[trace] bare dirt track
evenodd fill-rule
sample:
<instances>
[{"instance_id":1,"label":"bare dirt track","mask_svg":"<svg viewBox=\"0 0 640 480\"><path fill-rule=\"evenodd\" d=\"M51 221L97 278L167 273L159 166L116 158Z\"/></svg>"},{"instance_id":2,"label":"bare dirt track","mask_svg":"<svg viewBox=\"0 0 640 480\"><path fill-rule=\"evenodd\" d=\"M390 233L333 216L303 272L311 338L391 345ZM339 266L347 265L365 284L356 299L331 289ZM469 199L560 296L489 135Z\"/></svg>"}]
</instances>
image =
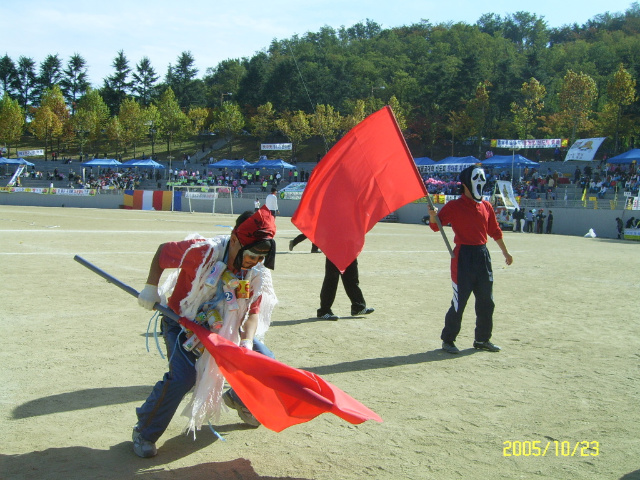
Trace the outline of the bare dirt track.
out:
<instances>
[{"instance_id":1,"label":"bare dirt track","mask_svg":"<svg viewBox=\"0 0 640 480\"><path fill-rule=\"evenodd\" d=\"M147 331L149 313L138 306L135 299L72 260L76 253L138 290L142 288L156 245L197 232L206 236L229 233L235 216L162 212L1 206L0 210L1 318L3 331L0 343L0 479L293 479L308 480L363 479L640 479L640 407L640 243L566 236L505 233L505 239L515 263L507 268L495 243L490 243L494 266L496 311L493 341L504 348L499 354L472 350L474 315L470 301L457 344L463 352L455 357L441 352L439 336L451 297L448 255L440 236L422 225L378 224L369 234L359 260L362 292L376 313L365 317L349 317L349 301L340 286L333 312L345 316L337 322L314 319L324 270L324 255L310 253L309 241L288 252L288 241L299 233L286 217L277 218L279 244L273 281L280 301L265 341L282 362L317 373L377 412L385 421L351 425L330 414L280 432L244 428L234 411L224 413L216 429L227 441L219 441L208 429L199 432L195 441L181 433L187 420L177 415L160 441L158 457L142 460L132 453L130 435L137 408L166 369Z\"/></svg>"}]
</instances>

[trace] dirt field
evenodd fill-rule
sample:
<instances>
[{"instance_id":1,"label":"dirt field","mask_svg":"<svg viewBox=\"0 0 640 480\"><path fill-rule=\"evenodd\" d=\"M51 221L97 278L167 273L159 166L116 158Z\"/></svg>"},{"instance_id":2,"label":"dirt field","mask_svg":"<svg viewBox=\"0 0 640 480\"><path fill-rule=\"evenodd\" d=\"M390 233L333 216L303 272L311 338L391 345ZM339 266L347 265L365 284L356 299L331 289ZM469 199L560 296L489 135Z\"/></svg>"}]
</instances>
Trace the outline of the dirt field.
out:
<instances>
[{"instance_id":1,"label":"dirt field","mask_svg":"<svg viewBox=\"0 0 640 480\"><path fill-rule=\"evenodd\" d=\"M76 253L138 290L143 287L150 261L158 244L196 232L206 236L229 233L234 217L208 214L0 206L0 256L3 286L0 303L3 332L1 343L0 479L288 479L313 480L360 479L640 479L640 314L640 243L565 236L505 233L505 239L515 263L507 268L495 243L489 244L494 259L496 312L493 341L504 349L497 354L472 350L474 320L471 302L457 343L463 352L455 357L441 352L439 336L451 297L448 256L440 235L421 225L379 224L369 233L360 260L361 287L375 314L359 318L348 317L349 303L341 286L333 312L347 316L336 322L315 320L325 256L311 253L308 241L289 253L287 244L298 232L287 217L277 218L279 246L273 280L280 302L265 340L282 362L317 373L377 412L385 421L352 425L328 413L278 434L265 428L246 429L233 411L224 413L217 429L227 441L219 441L208 429L199 432L196 440L181 433L187 419L177 415L160 441L158 457L143 460L133 455L130 436L136 410L166 369L151 337L146 350L148 312L137 305L135 299L72 260Z\"/></svg>"}]
</instances>

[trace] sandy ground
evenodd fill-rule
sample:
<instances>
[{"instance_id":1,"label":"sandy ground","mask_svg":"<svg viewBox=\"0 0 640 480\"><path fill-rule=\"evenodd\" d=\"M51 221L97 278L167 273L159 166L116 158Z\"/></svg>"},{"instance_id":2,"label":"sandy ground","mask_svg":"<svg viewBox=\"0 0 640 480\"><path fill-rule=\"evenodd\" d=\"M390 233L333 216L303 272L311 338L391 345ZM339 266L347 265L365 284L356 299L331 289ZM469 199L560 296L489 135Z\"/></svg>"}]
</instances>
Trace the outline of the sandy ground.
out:
<instances>
[{"instance_id":1,"label":"sandy ground","mask_svg":"<svg viewBox=\"0 0 640 480\"><path fill-rule=\"evenodd\" d=\"M298 233L288 218L278 218L279 252L273 279L280 300L266 341L281 362L318 373L377 412L385 423L368 422L355 426L328 414L281 432L245 428L234 412L224 412L217 428L226 442L204 429L195 440L182 434L186 419L177 415L158 444L160 454L152 459L141 459L132 454L130 434L136 411L166 368L151 339L146 351L148 312L138 307L135 299L72 260L76 253L138 290L143 287L149 263L158 244L196 232L209 236L227 232L235 217L222 215L32 207L0 207L0 226L2 275L0 373L0 479L318 479L623 479L640 478L640 353L640 243L564 236L505 233L506 242L516 261L507 268L496 245L490 244L494 260L496 309L493 341L504 348L497 354L472 350L474 315L469 308L457 343L463 352L455 357L441 352L439 336L451 296L448 255L441 238L422 225L378 224L368 235L360 261L361 285L374 314L359 318L346 316L337 322L314 319L323 275L324 255L311 253L308 241L289 254L287 242ZM340 286L334 312L349 315L348 299Z\"/></svg>"}]
</instances>

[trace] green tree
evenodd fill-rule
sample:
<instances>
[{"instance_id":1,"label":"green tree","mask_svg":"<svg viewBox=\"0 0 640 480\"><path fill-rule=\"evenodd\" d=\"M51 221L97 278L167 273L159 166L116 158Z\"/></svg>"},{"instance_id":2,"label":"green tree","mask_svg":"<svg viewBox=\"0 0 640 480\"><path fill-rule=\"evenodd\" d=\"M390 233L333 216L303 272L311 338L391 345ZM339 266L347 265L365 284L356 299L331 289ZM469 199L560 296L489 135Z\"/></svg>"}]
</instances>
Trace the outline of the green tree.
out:
<instances>
[{"instance_id":1,"label":"green tree","mask_svg":"<svg viewBox=\"0 0 640 480\"><path fill-rule=\"evenodd\" d=\"M366 115L365 110L365 100L359 99L352 103L351 108L351 112L344 117L343 119L342 128L346 133L358 124L365 119Z\"/></svg>"},{"instance_id":2,"label":"green tree","mask_svg":"<svg viewBox=\"0 0 640 480\"><path fill-rule=\"evenodd\" d=\"M575 142L578 131L586 130L592 127L590 120L592 112L593 105L597 97L597 89L596 82L588 75L581 72L579 73L569 70L564 77L559 95L559 102L562 114L571 130L570 141L570 145Z\"/></svg>"},{"instance_id":3,"label":"green tree","mask_svg":"<svg viewBox=\"0 0 640 480\"><path fill-rule=\"evenodd\" d=\"M136 96L139 102L142 106L146 106L150 105L157 89L156 84L159 78L151 64L149 58L145 56L141 60L136 66L136 70L132 75L133 79L132 86L132 90Z\"/></svg>"},{"instance_id":4,"label":"green tree","mask_svg":"<svg viewBox=\"0 0 640 480\"><path fill-rule=\"evenodd\" d=\"M3 92L3 96L7 94L13 95L14 91L14 87L13 86L15 82L17 73L15 64L11 58L6 54L0 59L0 83L2 86Z\"/></svg>"},{"instance_id":5,"label":"green tree","mask_svg":"<svg viewBox=\"0 0 640 480\"><path fill-rule=\"evenodd\" d=\"M322 137L326 143L328 148L334 144L339 134L343 119L339 112L334 109L331 105L316 105L315 111L310 118L310 124L312 129L312 133Z\"/></svg>"},{"instance_id":6,"label":"green tree","mask_svg":"<svg viewBox=\"0 0 640 480\"><path fill-rule=\"evenodd\" d=\"M252 134L257 138L259 143L263 143L271 132L277 129L275 122L276 117L276 113L270 101L257 107L257 113L250 118L250 122Z\"/></svg>"},{"instance_id":7,"label":"green tree","mask_svg":"<svg viewBox=\"0 0 640 480\"><path fill-rule=\"evenodd\" d=\"M40 140L44 142L45 160L47 160L48 148L54 137L62 135L63 127L62 123L47 105L35 108L35 113L29 127L33 134Z\"/></svg>"},{"instance_id":8,"label":"green tree","mask_svg":"<svg viewBox=\"0 0 640 480\"><path fill-rule=\"evenodd\" d=\"M309 116L304 112L299 110L293 113L287 111L282 114L281 117L276 120L276 125L281 132L287 137L292 144L292 155L294 159L296 157L299 144L303 142L312 136L312 129L309 120Z\"/></svg>"},{"instance_id":9,"label":"green tree","mask_svg":"<svg viewBox=\"0 0 640 480\"><path fill-rule=\"evenodd\" d=\"M72 115L74 115L77 107L76 103L81 96L85 94L90 87L88 80L87 68L85 59L80 55L76 53L70 57L66 68L63 72L64 76L60 83L61 88L64 96L71 108Z\"/></svg>"},{"instance_id":10,"label":"green tree","mask_svg":"<svg viewBox=\"0 0 640 480\"><path fill-rule=\"evenodd\" d=\"M25 112L29 106L33 103L35 96L36 81L35 66L34 60L28 57L20 56L18 61L15 80L13 86L16 92L18 100Z\"/></svg>"},{"instance_id":11,"label":"green tree","mask_svg":"<svg viewBox=\"0 0 640 480\"><path fill-rule=\"evenodd\" d=\"M152 157L156 156L155 155L155 143L157 136L160 123L160 114L158 109L156 105L152 104L143 110L143 114L145 126L148 128L148 133L151 143L152 153Z\"/></svg>"},{"instance_id":12,"label":"green tree","mask_svg":"<svg viewBox=\"0 0 640 480\"><path fill-rule=\"evenodd\" d=\"M70 113L60 88L57 84L53 86L45 90L42 95L40 103L42 107L48 107L53 114L57 117L61 126L60 130L56 130L52 133L51 138L57 140L57 150L60 150L60 141L73 138L73 130L70 124Z\"/></svg>"},{"instance_id":13,"label":"green tree","mask_svg":"<svg viewBox=\"0 0 640 480\"><path fill-rule=\"evenodd\" d=\"M191 134L196 135L203 133L204 126L206 121L209 116L209 109L202 107L192 107L187 114L191 127Z\"/></svg>"},{"instance_id":14,"label":"green tree","mask_svg":"<svg viewBox=\"0 0 640 480\"><path fill-rule=\"evenodd\" d=\"M37 79L37 96L40 97L47 89L51 89L54 85L58 85L62 79L62 63L57 54L55 55L48 55L40 65L39 72Z\"/></svg>"},{"instance_id":15,"label":"green tree","mask_svg":"<svg viewBox=\"0 0 640 480\"><path fill-rule=\"evenodd\" d=\"M168 156L171 157L171 146L175 139L178 138L183 131L189 128L190 124L189 120L180 107L171 87L168 87L162 94L158 102L157 106L159 117L158 128L158 132L164 139L167 143Z\"/></svg>"},{"instance_id":16,"label":"green tree","mask_svg":"<svg viewBox=\"0 0 640 480\"><path fill-rule=\"evenodd\" d=\"M128 79L131 69L128 60L125 55L123 50L120 50L112 63L115 72L104 80L104 85L102 89L101 94L112 115L117 115L121 104L130 92L132 84Z\"/></svg>"},{"instance_id":17,"label":"green tree","mask_svg":"<svg viewBox=\"0 0 640 480\"><path fill-rule=\"evenodd\" d=\"M477 153L480 155L482 150L482 142L487 123L490 104L489 94L488 90L492 85L490 82L485 80L484 82L479 83L476 89L474 98L467 102L465 112L471 121L471 127L470 134L476 136L477 147L478 147Z\"/></svg>"},{"instance_id":18,"label":"green tree","mask_svg":"<svg viewBox=\"0 0 640 480\"><path fill-rule=\"evenodd\" d=\"M78 113L81 109L84 112L82 121L75 125L80 126L81 130L75 129L76 133L87 138L95 152L98 147L98 143L102 138L106 123L109 118L109 110L106 104L97 90L89 88L85 94L78 103Z\"/></svg>"},{"instance_id":19,"label":"green tree","mask_svg":"<svg viewBox=\"0 0 640 480\"><path fill-rule=\"evenodd\" d=\"M614 151L617 155L619 151L619 136L621 119L625 107L629 106L637 100L636 89L636 81L621 63L612 78L608 83L607 88L608 97L610 102L614 107L616 114L615 130Z\"/></svg>"},{"instance_id":20,"label":"green tree","mask_svg":"<svg viewBox=\"0 0 640 480\"><path fill-rule=\"evenodd\" d=\"M514 125L518 133L520 139L529 139L534 131L536 124L536 118L544 107L544 98L546 95L546 88L536 79L532 77L529 82L524 82L521 89L522 99L521 105L515 102L511 103L511 112L514 117Z\"/></svg>"},{"instance_id":21,"label":"green tree","mask_svg":"<svg viewBox=\"0 0 640 480\"><path fill-rule=\"evenodd\" d=\"M133 158L136 158L136 146L144 140L149 131L148 120L143 110L138 102L131 98L126 98L122 102L118 116L118 125L112 125L114 134L118 133L118 140L126 147L133 147Z\"/></svg>"},{"instance_id":22,"label":"green tree","mask_svg":"<svg viewBox=\"0 0 640 480\"><path fill-rule=\"evenodd\" d=\"M204 105L204 85L202 81L196 78L198 70L195 66L195 60L190 51L184 51L178 58L175 66L169 65L165 81L168 86L172 89L180 107L186 108L192 105Z\"/></svg>"},{"instance_id":23,"label":"green tree","mask_svg":"<svg viewBox=\"0 0 640 480\"><path fill-rule=\"evenodd\" d=\"M111 116L107 121L105 127L105 131L107 138L112 144L114 146L115 152L116 157L118 157L120 150L124 137L124 130L118 116ZM135 157L135 149L134 151L134 159Z\"/></svg>"},{"instance_id":24,"label":"green tree","mask_svg":"<svg viewBox=\"0 0 640 480\"><path fill-rule=\"evenodd\" d=\"M232 141L242 130L245 125L245 119L237 104L230 102L225 102L214 114L214 120L212 125L212 129L218 132L221 136L227 140L228 152L232 153Z\"/></svg>"},{"instance_id":25,"label":"green tree","mask_svg":"<svg viewBox=\"0 0 640 480\"><path fill-rule=\"evenodd\" d=\"M25 121L24 114L17 100L12 99L9 94L5 92L0 103L0 142L7 146L8 154L12 145L17 145L21 138L23 132Z\"/></svg>"}]
</instances>

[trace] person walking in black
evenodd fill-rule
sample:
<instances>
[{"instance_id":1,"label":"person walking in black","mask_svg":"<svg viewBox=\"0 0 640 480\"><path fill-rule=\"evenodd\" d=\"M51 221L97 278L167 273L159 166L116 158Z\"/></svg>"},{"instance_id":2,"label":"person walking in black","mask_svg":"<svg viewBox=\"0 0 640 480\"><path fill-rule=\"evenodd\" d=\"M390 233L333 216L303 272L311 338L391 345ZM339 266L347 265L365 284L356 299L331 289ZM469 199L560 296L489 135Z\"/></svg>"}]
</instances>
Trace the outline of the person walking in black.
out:
<instances>
[{"instance_id":1,"label":"person walking in black","mask_svg":"<svg viewBox=\"0 0 640 480\"><path fill-rule=\"evenodd\" d=\"M549 210L549 213L547 217L546 232L546 234L550 234L552 233L553 219L553 214L551 210Z\"/></svg>"},{"instance_id":2,"label":"person walking in black","mask_svg":"<svg viewBox=\"0 0 640 480\"><path fill-rule=\"evenodd\" d=\"M320 294L320 307L317 311L317 318L332 320L337 320L340 318L332 312L332 306L336 296L339 279L341 279L347 295L351 301L351 315L353 316L370 314L374 312L374 308L367 307L363 294L359 286L359 278L358 263L357 259L350 264L343 273L327 258L325 264L325 275Z\"/></svg>"}]
</instances>

